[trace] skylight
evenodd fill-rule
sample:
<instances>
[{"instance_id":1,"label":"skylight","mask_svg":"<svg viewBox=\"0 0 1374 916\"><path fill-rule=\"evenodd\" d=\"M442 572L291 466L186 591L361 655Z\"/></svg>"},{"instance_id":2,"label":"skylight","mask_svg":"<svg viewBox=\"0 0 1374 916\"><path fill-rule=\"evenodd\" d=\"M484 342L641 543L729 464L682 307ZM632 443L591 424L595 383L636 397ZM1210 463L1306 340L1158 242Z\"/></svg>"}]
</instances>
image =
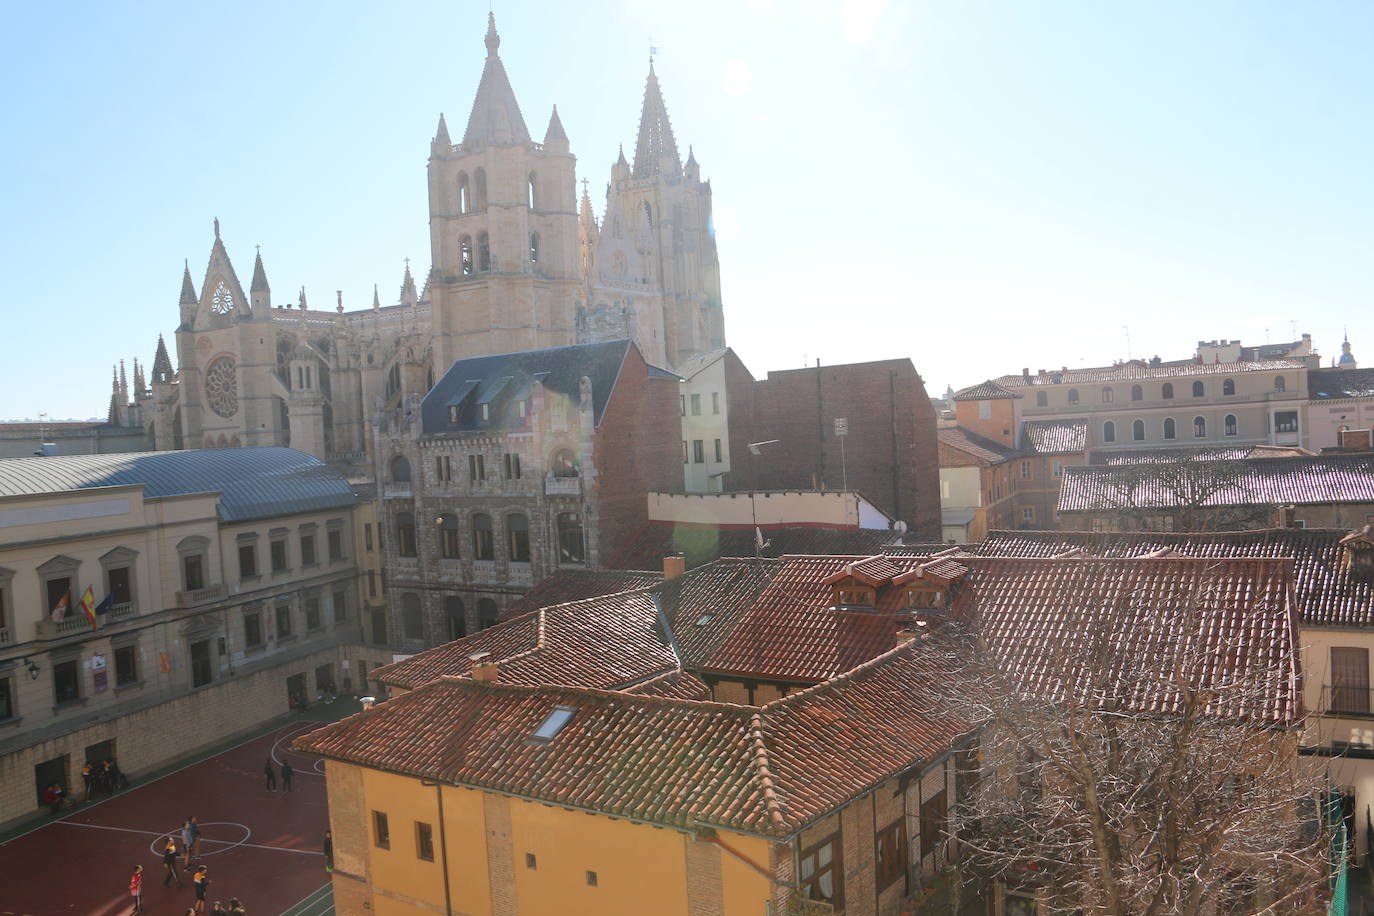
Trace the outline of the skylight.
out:
<instances>
[{"instance_id":1,"label":"skylight","mask_svg":"<svg viewBox=\"0 0 1374 916\"><path fill-rule=\"evenodd\" d=\"M696 621L694 625L699 627L707 624L711 620L713 615L709 613L702 614Z\"/></svg>"},{"instance_id":2,"label":"skylight","mask_svg":"<svg viewBox=\"0 0 1374 916\"><path fill-rule=\"evenodd\" d=\"M576 711L575 707L559 706L555 707L546 717L532 735L534 741L547 742L553 739L564 727Z\"/></svg>"}]
</instances>

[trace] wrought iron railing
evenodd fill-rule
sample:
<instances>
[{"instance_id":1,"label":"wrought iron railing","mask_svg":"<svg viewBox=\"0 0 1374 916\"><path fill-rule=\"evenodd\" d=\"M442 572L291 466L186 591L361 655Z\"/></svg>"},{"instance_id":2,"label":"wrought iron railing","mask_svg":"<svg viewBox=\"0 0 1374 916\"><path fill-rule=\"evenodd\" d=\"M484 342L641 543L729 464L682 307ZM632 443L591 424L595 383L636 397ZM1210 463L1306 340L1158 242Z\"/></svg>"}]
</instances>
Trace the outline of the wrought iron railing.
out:
<instances>
[{"instance_id":1,"label":"wrought iron railing","mask_svg":"<svg viewBox=\"0 0 1374 916\"><path fill-rule=\"evenodd\" d=\"M1357 686L1325 685L1322 689L1319 707L1324 714L1338 716L1342 715L1357 716L1374 715L1374 691L1367 687Z\"/></svg>"}]
</instances>

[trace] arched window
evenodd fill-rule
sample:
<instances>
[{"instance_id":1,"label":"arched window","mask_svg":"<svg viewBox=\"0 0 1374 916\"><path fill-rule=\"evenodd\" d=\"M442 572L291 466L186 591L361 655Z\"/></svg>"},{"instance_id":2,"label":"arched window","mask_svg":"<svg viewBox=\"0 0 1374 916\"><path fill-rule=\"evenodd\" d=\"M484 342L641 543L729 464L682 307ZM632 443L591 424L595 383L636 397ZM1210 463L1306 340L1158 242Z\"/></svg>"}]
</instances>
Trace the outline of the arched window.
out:
<instances>
[{"instance_id":1,"label":"arched window","mask_svg":"<svg viewBox=\"0 0 1374 916\"><path fill-rule=\"evenodd\" d=\"M526 516L522 514L512 514L507 517L506 522L508 541L509 560L513 562L530 562L529 524Z\"/></svg>"},{"instance_id":2,"label":"arched window","mask_svg":"<svg viewBox=\"0 0 1374 916\"><path fill-rule=\"evenodd\" d=\"M401 374L399 364L393 364L387 375L386 394L386 398L389 399L400 390L401 384ZM285 412L285 406L283 403L283 409Z\"/></svg>"},{"instance_id":3,"label":"arched window","mask_svg":"<svg viewBox=\"0 0 1374 916\"><path fill-rule=\"evenodd\" d=\"M1103 425L1103 441L1109 443L1115 441L1115 426L1113 421L1106 421Z\"/></svg>"},{"instance_id":4,"label":"arched window","mask_svg":"<svg viewBox=\"0 0 1374 916\"><path fill-rule=\"evenodd\" d=\"M1048 406L1048 397L1047 393L1043 391L1036 392L1036 407L1044 407Z\"/></svg>"},{"instance_id":5,"label":"arched window","mask_svg":"<svg viewBox=\"0 0 1374 916\"><path fill-rule=\"evenodd\" d=\"M470 236L465 236L461 239L460 246L461 272L463 276L469 276L473 274L475 270L474 265L474 258L472 240Z\"/></svg>"},{"instance_id":6,"label":"arched window","mask_svg":"<svg viewBox=\"0 0 1374 916\"><path fill-rule=\"evenodd\" d=\"M1163 422L1163 438L1166 440L1172 440L1176 438L1176 424L1174 418L1165 418Z\"/></svg>"},{"instance_id":7,"label":"arched window","mask_svg":"<svg viewBox=\"0 0 1374 916\"><path fill-rule=\"evenodd\" d=\"M481 232L478 237L478 270L485 273L491 269L489 235L485 232Z\"/></svg>"},{"instance_id":8,"label":"arched window","mask_svg":"<svg viewBox=\"0 0 1374 916\"><path fill-rule=\"evenodd\" d=\"M1143 400L1143 388L1139 385L1132 385L1130 393L1130 397L1131 401L1139 401Z\"/></svg>"},{"instance_id":9,"label":"arched window","mask_svg":"<svg viewBox=\"0 0 1374 916\"><path fill-rule=\"evenodd\" d=\"M403 593L401 600L402 622L402 630L404 638L414 640L423 640L423 619L420 598L413 593Z\"/></svg>"},{"instance_id":10,"label":"arched window","mask_svg":"<svg viewBox=\"0 0 1374 916\"><path fill-rule=\"evenodd\" d=\"M1079 393L1077 389L1069 389L1067 396L1069 405L1077 405L1079 402Z\"/></svg>"},{"instance_id":11,"label":"arched window","mask_svg":"<svg viewBox=\"0 0 1374 916\"><path fill-rule=\"evenodd\" d=\"M1174 388L1172 383L1164 383L1162 387L1161 397L1165 400L1170 400L1174 398Z\"/></svg>"},{"instance_id":12,"label":"arched window","mask_svg":"<svg viewBox=\"0 0 1374 916\"><path fill-rule=\"evenodd\" d=\"M578 476L578 471L573 459L572 453L567 449L561 449L555 453L551 462L551 468L552 476L558 478L569 478Z\"/></svg>"},{"instance_id":13,"label":"arched window","mask_svg":"<svg viewBox=\"0 0 1374 916\"><path fill-rule=\"evenodd\" d=\"M539 234L536 232L530 234L529 247L529 260L532 265L539 263Z\"/></svg>"},{"instance_id":14,"label":"arched window","mask_svg":"<svg viewBox=\"0 0 1374 916\"><path fill-rule=\"evenodd\" d=\"M458 178L458 208L460 214L465 214L471 212L471 190L468 177L466 172L460 172Z\"/></svg>"},{"instance_id":15,"label":"arched window","mask_svg":"<svg viewBox=\"0 0 1374 916\"><path fill-rule=\"evenodd\" d=\"M493 528L491 516L485 513L475 513L471 520L471 529L473 544L473 556L476 561L490 561L494 559L494 551Z\"/></svg>"},{"instance_id":16,"label":"arched window","mask_svg":"<svg viewBox=\"0 0 1374 916\"><path fill-rule=\"evenodd\" d=\"M475 172L474 177L472 198L473 202L473 208L478 211L485 210L487 206L487 198L486 175L484 168L478 168Z\"/></svg>"},{"instance_id":17,"label":"arched window","mask_svg":"<svg viewBox=\"0 0 1374 916\"><path fill-rule=\"evenodd\" d=\"M1200 380L1192 382L1192 396L1195 398L1201 398L1205 396L1204 383Z\"/></svg>"},{"instance_id":18,"label":"arched window","mask_svg":"<svg viewBox=\"0 0 1374 916\"><path fill-rule=\"evenodd\" d=\"M559 563L579 563L584 562L584 556L583 531L580 516L576 513L560 513L557 518L557 526L559 549Z\"/></svg>"},{"instance_id":19,"label":"arched window","mask_svg":"<svg viewBox=\"0 0 1374 916\"><path fill-rule=\"evenodd\" d=\"M1206 422L1205 418L1201 416L1196 416L1193 421L1193 433L1195 438L1206 438Z\"/></svg>"},{"instance_id":20,"label":"arched window","mask_svg":"<svg viewBox=\"0 0 1374 916\"><path fill-rule=\"evenodd\" d=\"M1112 388L1108 387L1103 387L1101 390L1101 401L1104 403L1111 403L1114 399L1114 392Z\"/></svg>"},{"instance_id":21,"label":"arched window","mask_svg":"<svg viewBox=\"0 0 1374 916\"><path fill-rule=\"evenodd\" d=\"M1223 380L1222 389L1223 396L1233 396L1236 392L1236 387L1233 379L1228 378Z\"/></svg>"},{"instance_id":22,"label":"arched window","mask_svg":"<svg viewBox=\"0 0 1374 916\"><path fill-rule=\"evenodd\" d=\"M1238 424L1237 417L1233 414L1227 414L1224 419L1224 436L1238 436Z\"/></svg>"},{"instance_id":23,"label":"arched window","mask_svg":"<svg viewBox=\"0 0 1374 916\"><path fill-rule=\"evenodd\" d=\"M402 455L397 455L392 458L389 465L389 472L391 481L397 483L407 483L411 481L411 469L407 458Z\"/></svg>"},{"instance_id":24,"label":"arched window","mask_svg":"<svg viewBox=\"0 0 1374 916\"><path fill-rule=\"evenodd\" d=\"M641 203L646 225L651 228L653 224L651 204L647 200Z\"/></svg>"},{"instance_id":25,"label":"arched window","mask_svg":"<svg viewBox=\"0 0 1374 916\"><path fill-rule=\"evenodd\" d=\"M1145 422L1141 419L1135 419L1132 424L1132 437L1133 441L1144 441L1145 437Z\"/></svg>"},{"instance_id":26,"label":"arched window","mask_svg":"<svg viewBox=\"0 0 1374 916\"><path fill-rule=\"evenodd\" d=\"M416 529L414 515L409 512L402 512L397 514L397 544L398 554L402 557L416 557Z\"/></svg>"},{"instance_id":27,"label":"arched window","mask_svg":"<svg viewBox=\"0 0 1374 916\"><path fill-rule=\"evenodd\" d=\"M440 554L443 559L460 559L459 530L457 514L450 512L439 517Z\"/></svg>"},{"instance_id":28,"label":"arched window","mask_svg":"<svg viewBox=\"0 0 1374 916\"><path fill-rule=\"evenodd\" d=\"M484 629L496 625L499 621L499 612L495 601L489 598L480 598L477 602L477 611L479 619L479 626Z\"/></svg>"},{"instance_id":29,"label":"arched window","mask_svg":"<svg viewBox=\"0 0 1374 916\"><path fill-rule=\"evenodd\" d=\"M461 598L457 596L446 596L444 600L445 615L448 633L448 637L450 641L465 637L467 629L464 604Z\"/></svg>"},{"instance_id":30,"label":"arched window","mask_svg":"<svg viewBox=\"0 0 1374 916\"><path fill-rule=\"evenodd\" d=\"M529 209L533 210L537 209L536 182L535 174L532 172L528 174L527 183L527 204Z\"/></svg>"},{"instance_id":31,"label":"arched window","mask_svg":"<svg viewBox=\"0 0 1374 916\"><path fill-rule=\"evenodd\" d=\"M1273 388L1275 392L1286 392L1286 381L1284 376L1275 376Z\"/></svg>"}]
</instances>

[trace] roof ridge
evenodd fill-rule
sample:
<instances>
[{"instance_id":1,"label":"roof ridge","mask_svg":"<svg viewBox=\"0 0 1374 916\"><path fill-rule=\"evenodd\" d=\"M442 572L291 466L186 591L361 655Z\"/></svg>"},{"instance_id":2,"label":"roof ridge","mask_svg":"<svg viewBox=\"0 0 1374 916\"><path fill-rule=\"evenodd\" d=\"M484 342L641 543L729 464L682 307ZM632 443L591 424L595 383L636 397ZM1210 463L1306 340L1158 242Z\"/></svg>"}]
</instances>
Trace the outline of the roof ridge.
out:
<instances>
[{"instance_id":1,"label":"roof ridge","mask_svg":"<svg viewBox=\"0 0 1374 916\"><path fill-rule=\"evenodd\" d=\"M437 677L396 697L397 699L441 686L469 690L482 690L496 692L528 693L549 692L582 695L595 699L634 703L657 703L662 705L677 706L690 710L723 710L757 713L758 707L715 700L703 700L664 696L629 693L622 689L551 683L525 684L499 680L493 681L476 680L466 675L446 674ZM669 669L663 673L673 673L674 669Z\"/></svg>"},{"instance_id":2,"label":"roof ridge","mask_svg":"<svg viewBox=\"0 0 1374 916\"><path fill-rule=\"evenodd\" d=\"M912 648L921 637L913 636L906 639L884 652L844 672L826 680L803 689L791 692L760 707L761 712L772 708L799 704L802 698L810 698L849 683L857 677L885 664L892 659Z\"/></svg>"},{"instance_id":3,"label":"roof ridge","mask_svg":"<svg viewBox=\"0 0 1374 916\"><path fill-rule=\"evenodd\" d=\"M750 720L751 761L769 818L774 825L783 826L786 822L776 787L777 780L771 769L767 743L764 734L764 724L761 712L755 712Z\"/></svg>"}]
</instances>

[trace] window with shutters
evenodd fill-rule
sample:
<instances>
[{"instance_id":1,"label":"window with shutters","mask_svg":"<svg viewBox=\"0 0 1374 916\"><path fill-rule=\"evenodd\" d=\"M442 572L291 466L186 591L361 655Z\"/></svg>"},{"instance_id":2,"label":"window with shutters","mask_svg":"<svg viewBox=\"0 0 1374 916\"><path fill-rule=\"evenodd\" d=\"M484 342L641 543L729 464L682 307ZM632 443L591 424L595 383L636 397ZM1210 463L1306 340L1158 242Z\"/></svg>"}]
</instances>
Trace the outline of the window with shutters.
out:
<instances>
[{"instance_id":1,"label":"window with shutters","mask_svg":"<svg viewBox=\"0 0 1374 916\"><path fill-rule=\"evenodd\" d=\"M876 869L877 888L880 892L898 880L904 878L906 872L908 849L907 839L904 827L904 818L899 818L890 825L877 833L875 837Z\"/></svg>"},{"instance_id":2,"label":"window with shutters","mask_svg":"<svg viewBox=\"0 0 1374 916\"><path fill-rule=\"evenodd\" d=\"M1330 711L1344 713L1370 713L1369 690L1369 652L1367 648L1351 647L1331 647L1331 670Z\"/></svg>"}]
</instances>

